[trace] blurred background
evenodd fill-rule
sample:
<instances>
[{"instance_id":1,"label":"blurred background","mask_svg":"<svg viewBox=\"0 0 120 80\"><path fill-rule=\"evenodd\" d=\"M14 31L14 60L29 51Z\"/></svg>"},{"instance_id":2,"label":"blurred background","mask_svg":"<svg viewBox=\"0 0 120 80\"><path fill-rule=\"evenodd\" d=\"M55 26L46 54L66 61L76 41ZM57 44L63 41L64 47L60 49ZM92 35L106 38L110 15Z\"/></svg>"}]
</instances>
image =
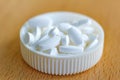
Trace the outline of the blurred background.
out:
<instances>
[{"instance_id":1,"label":"blurred background","mask_svg":"<svg viewBox=\"0 0 120 80\"><path fill-rule=\"evenodd\" d=\"M120 0L0 0L0 80L18 80L16 79L25 80L35 80L42 79L40 80L47 79L53 79L51 80L57 79L62 80L60 79L71 80L98 80L119 80L120 78L120 8ZM20 50L19 39L19 31L24 22L30 18L36 15L48 12L52 12L55 11L69 11L81 13L90 16L101 24L105 32L105 43L103 55L99 63L89 70L75 75L69 76L55 76L42 73L35 70L30 67L23 61Z\"/></svg>"}]
</instances>

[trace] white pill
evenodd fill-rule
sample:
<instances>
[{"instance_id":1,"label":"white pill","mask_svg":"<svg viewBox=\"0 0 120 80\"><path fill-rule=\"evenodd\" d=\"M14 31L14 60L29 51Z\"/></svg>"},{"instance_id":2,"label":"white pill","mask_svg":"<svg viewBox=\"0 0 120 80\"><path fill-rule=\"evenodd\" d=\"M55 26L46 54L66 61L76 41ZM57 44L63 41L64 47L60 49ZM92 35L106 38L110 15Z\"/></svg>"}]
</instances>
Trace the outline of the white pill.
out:
<instances>
[{"instance_id":1,"label":"white pill","mask_svg":"<svg viewBox=\"0 0 120 80\"><path fill-rule=\"evenodd\" d=\"M35 42L33 46L35 49L39 51L40 49L39 43L43 42L51 38L50 37L47 33L47 35L42 36L40 40ZM45 50L48 51L50 50ZM48 53L48 52L47 51L47 53Z\"/></svg>"},{"instance_id":2,"label":"white pill","mask_svg":"<svg viewBox=\"0 0 120 80\"><path fill-rule=\"evenodd\" d=\"M80 29L79 31L76 27L72 27L68 30L68 34L69 36L71 41L76 45L78 45L82 43L81 33Z\"/></svg>"},{"instance_id":3,"label":"white pill","mask_svg":"<svg viewBox=\"0 0 120 80\"><path fill-rule=\"evenodd\" d=\"M89 34L89 40L88 45L86 49L86 50L90 49L96 45L98 44L98 40L96 35L91 34L90 36Z\"/></svg>"},{"instance_id":4,"label":"white pill","mask_svg":"<svg viewBox=\"0 0 120 80\"><path fill-rule=\"evenodd\" d=\"M36 27L36 26L43 27L47 27L52 25L53 23L53 22L50 18L46 17L41 17L43 18L37 17L30 19L28 23L31 25L29 26Z\"/></svg>"},{"instance_id":5,"label":"white pill","mask_svg":"<svg viewBox=\"0 0 120 80\"><path fill-rule=\"evenodd\" d=\"M50 51L50 55L54 55L53 56L58 54L58 52L57 48L52 48Z\"/></svg>"},{"instance_id":6,"label":"white pill","mask_svg":"<svg viewBox=\"0 0 120 80\"><path fill-rule=\"evenodd\" d=\"M69 45L70 42L69 37L67 34L66 36L62 37L61 42L61 44L65 46Z\"/></svg>"},{"instance_id":7,"label":"white pill","mask_svg":"<svg viewBox=\"0 0 120 80\"><path fill-rule=\"evenodd\" d=\"M83 47L71 46L60 46L59 49L60 52L63 53L79 53L83 52Z\"/></svg>"},{"instance_id":8,"label":"white pill","mask_svg":"<svg viewBox=\"0 0 120 80\"><path fill-rule=\"evenodd\" d=\"M42 36L46 35L55 27L51 26L48 26L50 27L43 27L42 30L43 34L42 32Z\"/></svg>"},{"instance_id":9,"label":"white pill","mask_svg":"<svg viewBox=\"0 0 120 80\"><path fill-rule=\"evenodd\" d=\"M38 42L40 43L37 43L42 51L43 50L51 49L59 45L60 41L61 38L58 36L55 36L51 37L41 41Z\"/></svg>"},{"instance_id":10,"label":"white pill","mask_svg":"<svg viewBox=\"0 0 120 80\"><path fill-rule=\"evenodd\" d=\"M47 34L43 36L42 36L38 42L38 43L42 41L44 41L50 38L51 37Z\"/></svg>"},{"instance_id":11,"label":"white pill","mask_svg":"<svg viewBox=\"0 0 120 80\"><path fill-rule=\"evenodd\" d=\"M87 24L91 24L91 20L87 19L81 19L83 20L75 21L73 22L72 25L77 26L79 26Z\"/></svg>"},{"instance_id":12,"label":"white pill","mask_svg":"<svg viewBox=\"0 0 120 80\"><path fill-rule=\"evenodd\" d=\"M88 50L97 45L98 43L98 39L95 39L94 41L90 43L86 49L87 50Z\"/></svg>"},{"instance_id":13,"label":"white pill","mask_svg":"<svg viewBox=\"0 0 120 80\"><path fill-rule=\"evenodd\" d=\"M41 35L41 31L40 27L37 26L34 33L35 33L35 39L36 41L40 39Z\"/></svg>"},{"instance_id":14,"label":"white pill","mask_svg":"<svg viewBox=\"0 0 120 80\"><path fill-rule=\"evenodd\" d=\"M66 33L68 29L72 27L73 26L68 23L61 23L58 27L60 31L65 32Z\"/></svg>"},{"instance_id":15,"label":"white pill","mask_svg":"<svg viewBox=\"0 0 120 80\"><path fill-rule=\"evenodd\" d=\"M41 38L40 41L43 41L51 37L56 36L60 36L58 35L63 36L62 32L58 32L60 31L55 29L56 28L51 27L46 30L48 32L43 33ZM51 32L50 33L50 31L51 31Z\"/></svg>"},{"instance_id":16,"label":"white pill","mask_svg":"<svg viewBox=\"0 0 120 80\"><path fill-rule=\"evenodd\" d=\"M29 32L35 36L35 41L39 40L41 36L41 31L40 27L36 26L37 27L30 27L29 25L28 29L28 33Z\"/></svg>"},{"instance_id":17,"label":"white pill","mask_svg":"<svg viewBox=\"0 0 120 80\"><path fill-rule=\"evenodd\" d=\"M27 32L24 36L24 41L25 43L30 45L34 43L35 42L35 38L34 38L33 34L32 34L29 32Z\"/></svg>"},{"instance_id":18,"label":"white pill","mask_svg":"<svg viewBox=\"0 0 120 80\"><path fill-rule=\"evenodd\" d=\"M60 32L56 26L55 28L51 29L48 34L50 35L48 36L55 36L55 35L59 36L60 34Z\"/></svg>"}]
</instances>

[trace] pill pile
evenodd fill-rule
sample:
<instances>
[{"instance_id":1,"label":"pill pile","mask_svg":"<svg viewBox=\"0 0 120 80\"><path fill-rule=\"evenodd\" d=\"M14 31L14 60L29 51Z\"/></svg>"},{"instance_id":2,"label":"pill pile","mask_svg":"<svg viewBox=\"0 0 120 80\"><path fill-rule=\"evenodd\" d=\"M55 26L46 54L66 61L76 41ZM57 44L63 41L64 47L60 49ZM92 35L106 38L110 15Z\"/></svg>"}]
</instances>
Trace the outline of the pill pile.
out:
<instances>
[{"instance_id":1,"label":"pill pile","mask_svg":"<svg viewBox=\"0 0 120 80\"><path fill-rule=\"evenodd\" d=\"M92 27L92 21L88 19L84 19L76 21L70 22L63 22L55 24L53 20L49 18L43 18L39 19L39 18L37 19L32 19L28 21L25 25L26 29L23 36L24 42L26 45L35 50L39 52L41 52L52 55L67 54L73 54L77 53L80 54L85 51L89 50L96 46L98 46L97 45L99 41L99 34L97 30L93 25Z\"/></svg>"}]
</instances>

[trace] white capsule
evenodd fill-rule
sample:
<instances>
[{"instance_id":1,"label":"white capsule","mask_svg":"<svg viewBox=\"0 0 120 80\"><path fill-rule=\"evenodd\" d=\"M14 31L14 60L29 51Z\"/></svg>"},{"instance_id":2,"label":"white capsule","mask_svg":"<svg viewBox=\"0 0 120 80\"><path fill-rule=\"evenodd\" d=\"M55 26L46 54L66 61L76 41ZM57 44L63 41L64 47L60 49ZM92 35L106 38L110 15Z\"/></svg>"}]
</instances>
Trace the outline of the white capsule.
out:
<instances>
[{"instance_id":1,"label":"white capsule","mask_svg":"<svg viewBox=\"0 0 120 80\"><path fill-rule=\"evenodd\" d=\"M73 22L72 25L77 26L79 26L87 24L87 25L90 24L91 24L91 20L87 19L81 19L83 20L75 21Z\"/></svg>"},{"instance_id":2,"label":"white capsule","mask_svg":"<svg viewBox=\"0 0 120 80\"><path fill-rule=\"evenodd\" d=\"M83 49L83 47L71 46L60 46L59 49L60 52L63 53L79 53L83 52L84 47Z\"/></svg>"},{"instance_id":3,"label":"white capsule","mask_svg":"<svg viewBox=\"0 0 120 80\"><path fill-rule=\"evenodd\" d=\"M72 27L73 26L68 23L61 23L58 27L60 31L64 32L65 33L66 33L68 29Z\"/></svg>"},{"instance_id":4,"label":"white capsule","mask_svg":"<svg viewBox=\"0 0 120 80\"><path fill-rule=\"evenodd\" d=\"M64 35L64 33L60 31L59 30L57 27L51 27L53 26L49 27L45 30L44 31L42 35L42 36L47 35L51 36L51 37L55 35L57 35L61 37L65 36Z\"/></svg>"},{"instance_id":5,"label":"white capsule","mask_svg":"<svg viewBox=\"0 0 120 80\"><path fill-rule=\"evenodd\" d=\"M69 45L70 42L69 37L67 34L66 36L62 37L61 41L62 45L66 46Z\"/></svg>"},{"instance_id":6,"label":"white capsule","mask_svg":"<svg viewBox=\"0 0 120 80\"><path fill-rule=\"evenodd\" d=\"M49 36L48 34L43 36L42 36L39 41L36 41L33 46L36 50L40 51L41 47L40 49L39 43L43 42L51 38ZM50 50L46 50L44 51L49 51ZM47 53L49 52L45 52Z\"/></svg>"},{"instance_id":7,"label":"white capsule","mask_svg":"<svg viewBox=\"0 0 120 80\"><path fill-rule=\"evenodd\" d=\"M50 27L43 27L42 30L43 34L42 32L42 36L47 35L48 35L48 33L55 27L51 26L48 26Z\"/></svg>"},{"instance_id":8,"label":"white capsule","mask_svg":"<svg viewBox=\"0 0 120 80\"><path fill-rule=\"evenodd\" d=\"M42 34L41 39L38 41L43 41L51 37L55 36L59 36L62 37L63 35L63 33L58 31L57 32L54 28L50 28L50 29L48 27L47 31L49 31L49 32L44 32L46 33ZM54 31L50 33L50 32L51 31L54 30L56 31ZM58 34L59 34L60 35L58 35Z\"/></svg>"},{"instance_id":9,"label":"white capsule","mask_svg":"<svg viewBox=\"0 0 120 80\"><path fill-rule=\"evenodd\" d=\"M58 54L57 48L52 48L50 51L50 55L52 55L53 56Z\"/></svg>"},{"instance_id":10,"label":"white capsule","mask_svg":"<svg viewBox=\"0 0 120 80\"><path fill-rule=\"evenodd\" d=\"M47 27L52 25L53 23L53 22L50 18L46 17L40 17L42 18L38 17L34 17L36 18L30 19L28 23L31 25L29 26L36 27L36 26L43 27Z\"/></svg>"},{"instance_id":11,"label":"white capsule","mask_svg":"<svg viewBox=\"0 0 120 80\"><path fill-rule=\"evenodd\" d=\"M81 31L74 27L72 27L68 30L68 34L69 36L71 41L76 45L80 45L82 43L81 32Z\"/></svg>"},{"instance_id":12,"label":"white capsule","mask_svg":"<svg viewBox=\"0 0 120 80\"><path fill-rule=\"evenodd\" d=\"M89 40L88 45L86 49L87 50L88 50L97 45L98 43L98 41L97 36L92 34L92 35L89 36Z\"/></svg>"},{"instance_id":13,"label":"white capsule","mask_svg":"<svg viewBox=\"0 0 120 80\"><path fill-rule=\"evenodd\" d=\"M35 39L36 41L40 39L41 35L41 29L38 27L36 27L35 32Z\"/></svg>"},{"instance_id":14,"label":"white capsule","mask_svg":"<svg viewBox=\"0 0 120 80\"><path fill-rule=\"evenodd\" d=\"M86 49L87 50L89 50L93 47L98 44L98 39L95 39L94 41L90 43Z\"/></svg>"},{"instance_id":15,"label":"white capsule","mask_svg":"<svg viewBox=\"0 0 120 80\"><path fill-rule=\"evenodd\" d=\"M48 34L50 35L48 36L55 36L55 35L59 36L60 34L60 32L56 26L55 28L51 29Z\"/></svg>"},{"instance_id":16,"label":"white capsule","mask_svg":"<svg viewBox=\"0 0 120 80\"><path fill-rule=\"evenodd\" d=\"M61 38L58 36L52 36L54 37L50 37L40 41L37 43L39 46L41 50L46 50L51 49L59 45L60 41Z\"/></svg>"},{"instance_id":17,"label":"white capsule","mask_svg":"<svg viewBox=\"0 0 120 80\"><path fill-rule=\"evenodd\" d=\"M38 42L38 43L42 41L44 41L50 38L51 37L47 34L43 36L42 36Z\"/></svg>"},{"instance_id":18,"label":"white capsule","mask_svg":"<svg viewBox=\"0 0 120 80\"><path fill-rule=\"evenodd\" d=\"M29 32L35 36L35 41L39 40L41 36L41 31L40 27L36 26L37 27L30 27L29 25L28 29L28 33Z\"/></svg>"},{"instance_id":19,"label":"white capsule","mask_svg":"<svg viewBox=\"0 0 120 80\"><path fill-rule=\"evenodd\" d=\"M34 38L33 34L32 34L28 32L24 35L24 41L25 43L30 45L34 43L35 42L35 38Z\"/></svg>"}]
</instances>

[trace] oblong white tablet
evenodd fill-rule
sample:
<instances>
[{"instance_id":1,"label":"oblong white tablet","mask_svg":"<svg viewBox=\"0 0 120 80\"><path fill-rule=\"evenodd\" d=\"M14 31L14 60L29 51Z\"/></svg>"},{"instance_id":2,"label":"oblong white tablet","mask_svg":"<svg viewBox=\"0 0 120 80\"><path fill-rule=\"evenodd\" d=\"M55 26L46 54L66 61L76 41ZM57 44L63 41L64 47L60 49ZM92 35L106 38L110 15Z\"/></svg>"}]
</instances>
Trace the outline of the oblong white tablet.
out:
<instances>
[{"instance_id":1,"label":"oblong white tablet","mask_svg":"<svg viewBox=\"0 0 120 80\"><path fill-rule=\"evenodd\" d=\"M32 33L28 32L24 35L24 41L25 43L30 45L34 43L35 41L35 39Z\"/></svg>"},{"instance_id":2,"label":"oblong white tablet","mask_svg":"<svg viewBox=\"0 0 120 80\"><path fill-rule=\"evenodd\" d=\"M51 26L48 26L50 27L43 27L42 30L42 36L41 34L42 37L46 35L48 35L48 33L55 27Z\"/></svg>"},{"instance_id":3,"label":"oblong white tablet","mask_svg":"<svg viewBox=\"0 0 120 80\"><path fill-rule=\"evenodd\" d=\"M52 36L54 37L50 37L44 40L41 41L40 40L38 44L41 50L45 50L54 48L55 47L58 45L59 45L61 37L57 36Z\"/></svg>"},{"instance_id":4,"label":"oblong white tablet","mask_svg":"<svg viewBox=\"0 0 120 80\"><path fill-rule=\"evenodd\" d=\"M69 37L70 36L66 35L65 36L61 38L61 44L65 46L69 45L70 42Z\"/></svg>"},{"instance_id":5,"label":"oblong white tablet","mask_svg":"<svg viewBox=\"0 0 120 80\"><path fill-rule=\"evenodd\" d=\"M66 33L68 29L72 27L73 26L68 23L60 23L58 27L60 31L64 32L65 33Z\"/></svg>"},{"instance_id":6,"label":"oblong white tablet","mask_svg":"<svg viewBox=\"0 0 120 80\"><path fill-rule=\"evenodd\" d=\"M92 48L97 45L98 41L98 39L96 39L91 43L90 43L88 47L87 46L86 50L90 50Z\"/></svg>"},{"instance_id":7,"label":"oblong white tablet","mask_svg":"<svg viewBox=\"0 0 120 80\"><path fill-rule=\"evenodd\" d=\"M35 27L28 26L27 28L28 30L27 31L32 34L33 34L33 35L35 39L36 42L39 38L40 40L41 34L41 28L37 26ZM27 25L29 25L28 23Z\"/></svg>"},{"instance_id":8,"label":"oblong white tablet","mask_svg":"<svg viewBox=\"0 0 120 80\"><path fill-rule=\"evenodd\" d=\"M35 29L35 33L34 31L35 35L35 39L36 41L40 39L41 35L41 31L40 27L37 26Z\"/></svg>"},{"instance_id":9,"label":"oblong white tablet","mask_svg":"<svg viewBox=\"0 0 120 80\"><path fill-rule=\"evenodd\" d=\"M47 34L43 36L42 36L39 41L36 42L38 43L44 41L45 41L51 37Z\"/></svg>"},{"instance_id":10,"label":"oblong white tablet","mask_svg":"<svg viewBox=\"0 0 120 80\"><path fill-rule=\"evenodd\" d=\"M50 30L48 34L50 35L48 36L55 36L55 35L59 36L60 34L60 32L57 27L54 27L54 28Z\"/></svg>"},{"instance_id":11,"label":"oblong white tablet","mask_svg":"<svg viewBox=\"0 0 120 80\"><path fill-rule=\"evenodd\" d=\"M90 35L89 36L89 40L88 45L86 49L87 50L89 50L98 44L98 42L97 35L92 34Z\"/></svg>"},{"instance_id":12,"label":"oblong white tablet","mask_svg":"<svg viewBox=\"0 0 120 80\"><path fill-rule=\"evenodd\" d=\"M63 53L79 53L83 52L83 47L71 46L60 46L59 49L60 52Z\"/></svg>"},{"instance_id":13,"label":"oblong white tablet","mask_svg":"<svg viewBox=\"0 0 120 80\"><path fill-rule=\"evenodd\" d=\"M82 43L81 33L80 29L79 31L76 27L72 27L68 30L68 34L69 36L71 41L76 45L78 45Z\"/></svg>"}]
</instances>

